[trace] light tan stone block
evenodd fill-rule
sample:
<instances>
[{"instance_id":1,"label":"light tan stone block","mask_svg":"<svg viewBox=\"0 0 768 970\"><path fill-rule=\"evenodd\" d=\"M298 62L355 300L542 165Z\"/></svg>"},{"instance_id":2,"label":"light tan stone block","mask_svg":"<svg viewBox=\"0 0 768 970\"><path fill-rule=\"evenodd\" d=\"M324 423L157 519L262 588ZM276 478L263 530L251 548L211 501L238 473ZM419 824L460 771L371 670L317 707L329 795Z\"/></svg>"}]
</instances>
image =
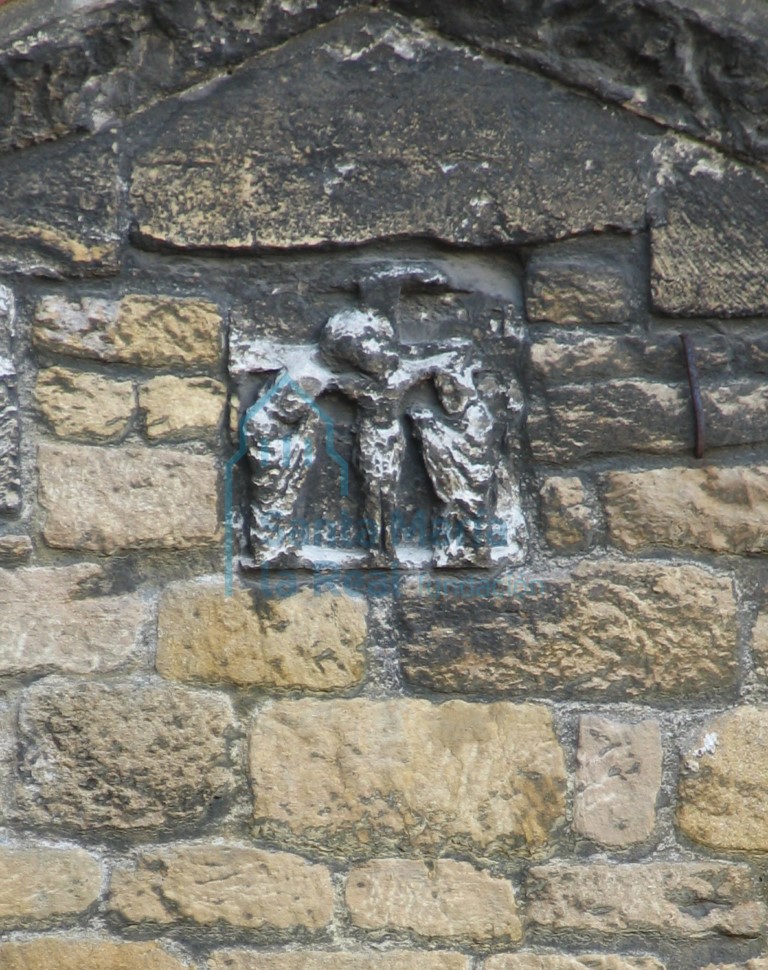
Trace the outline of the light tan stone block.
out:
<instances>
[{"instance_id":1,"label":"light tan stone block","mask_svg":"<svg viewBox=\"0 0 768 970\"><path fill-rule=\"evenodd\" d=\"M0 920L44 920L83 912L99 898L101 887L101 866L95 858L82 849L64 849L44 847L16 848L4 846L0 848Z\"/></svg>"},{"instance_id":2,"label":"light tan stone block","mask_svg":"<svg viewBox=\"0 0 768 970\"><path fill-rule=\"evenodd\" d=\"M49 676L29 688L22 699L19 723L21 744L20 779L16 789L18 809L25 822L92 833L105 828L126 831L153 829L163 831L205 820L233 788L232 749L235 726L231 703L224 695L194 691L162 683L90 683Z\"/></svg>"},{"instance_id":3,"label":"light tan stone block","mask_svg":"<svg viewBox=\"0 0 768 970\"><path fill-rule=\"evenodd\" d=\"M262 685L284 688L306 688L316 690L332 690L351 686L360 680L364 671L362 646L366 633L366 605L364 600L341 593L314 593L307 589L284 599L266 599L257 603L247 590L238 589L229 597L224 595L223 577L212 581L174 584L164 591L160 604L157 662L157 670L163 677L185 681L228 682L239 686Z\"/></svg>"},{"instance_id":4,"label":"light tan stone block","mask_svg":"<svg viewBox=\"0 0 768 970\"><path fill-rule=\"evenodd\" d=\"M170 375L164 375L153 379L139 388L139 403L146 416L147 436L152 440L167 438L186 438L201 434L209 434L217 429L221 421L226 400L226 389L220 381L205 377L182 378Z\"/></svg>"},{"instance_id":5,"label":"light tan stone block","mask_svg":"<svg viewBox=\"0 0 768 970\"><path fill-rule=\"evenodd\" d=\"M132 416L134 405L134 393L131 381L114 380L99 375L68 370L60 367L52 367L40 372L35 388L35 399L39 412L57 435L66 438L91 438L107 440L119 437L127 428Z\"/></svg>"},{"instance_id":6,"label":"light tan stone block","mask_svg":"<svg viewBox=\"0 0 768 970\"><path fill-rule=\"evenodd\" d=\"M191 970L191 964L178 959L157 943L138 943L104 942L96 940L76 940L51 937L43 937L36 940L0 943L0 966L5 970L149 970Z\"/></svg>"},{"instance_id":7,"label":"light tan stone block","mask_svg":"<svg viewBox=\"0 0 768 970\"><path fill-rule=\"evenodd\" d=\"M553 476L546 480L541 489L542 508L545 537L549 545L557 551L574 551L588 548L596 527L594 515L587 504L586 491L580 479L574 476Z\"/></svg>"},{"instance_id":8,"label":"light tan stone block","mask_svg":"<svg viewBox=\"0 0 768 970\"><path fill-rule=\"evenodd\" d=\"M655 805L661 783L662 753L658 721L648 720L635 724L619 722L593 715L584 715L580 720L577 776L574 806L574 828L576 832L604 845L620 848L644 840L651 835L655 821Z\"/></svg>"},{"instance_id":9,"label":"light tan stone block","mask_svg":"<svg viewBox=\"0 0 768 970\"><path fill-rule=\"evenodd\" d=\"M514 941L522 939L522 927L518 916L513 887L509 881L479 870L468 863L444 859L431 863L414 860L386 859L372 861L351 871L347 880L345 898L354 924L365 929L407 930L426 937L460 937L477 941L507 937Z\"/></svg>"},{"instance_id":10,"label":"light tan stone block","mask_svg":"<svg viewBox=\"0 0 768 970\"><path fill-rule=\"evenodd\" d=\"M392 850L475 851L490 855L514 852L541 853L564 814L565 775L563 754L553 732L550 712L544 706L506 703L480 704L452 701L437 705L424 700L401 699L381 701L355 699L334 701L305 700L277 702L257 716L251 736L250 763L257 830L294 843L352 855Z\"/></svg>"},{"instance_id":11,"label":"light tan stone block","mask_svg":"<svg viewBox=\"0 0 768 970\"><path fill-rule=\"evenodd\" d=\"M200 925L213 925L220 922L236 927L318 931L329 923L333 909L333 890L329 871L325 866L311 864L298 856L283 852L271 852L242 846L194 844L141 851L135 870L119 869L113 875L110 891L110 909L132 924L148 921L163 924L187 920Z\"/></svg>"},{"instance_id":12,"label":"light tan stone block","mask_svg":"<svg viewBox=\"0 0 768 970\"><path fill-rule=\"evenodd\" d=\"M527 887L527 916L532 924L558 931L613 933L654 933L693 940L716 934L732 937L757 937L761 932L765 921L766 909L757 881L748 867L717 862L693 863L676 861L633 864L557 864L535 867L530 871Z\"/></svg>"},{"instance_id":13,"label":"light tan stone block","mask_svg":"<svg viewBox=\"0 0 768 970\"><path fill-rule=\"evenodd\" d=\"M521 953L500 954L489 957L484 964L484 970L664 970L663 966L658 960L648 957L629 957L607 954L588 954L570 955L548 954L543 955L520 952Z\"/></svg>"},{"instance_id":14,"label":"light tan stone block","mask_svg":"<svg viewBox=\"0 0 768 970\"><path fill-rule=\"evenodd\" d=\"M38 450L40 504L45 513L43 533L46 542L53 547L93 551L109 555L121 549L154 548L183 549L213 541L218 535L218 482L214 458L167 449L132 448L101 448L72 445L41 445Z\"/></svg>"},{"instance_id":15,"label":"light tan stone block","mask_svg":"<svg viewBox=\"0 0 768 970\"><path fill-rule=\"evenodd\" d=\"M366 951L344 952L326 952L298 951L282 953L258 953L246 950L221 950L212 955L207 965L208 970L468 970L469 964L467 958L460 953L395 951L383 952Z\"/></svg>"},{"instance_id":16,"label":"light tan stone block","mask_svg":"<svg viewBox=\"0 0 768 970\"><path fill-rule=\"evenodd\" d=\"M47 567L0 570L0 610L4 618L0 633L0 676L53 671L82 674L113 670L136 661L141 651L141 631L147 617L147 606L136 593L114 596L88 595L88 586L102 578L102 570L96 565L82 564L54 569Z\"/></svg>"},{"instance_id":17,"label":"light tan stone block","mask_svg":"<svg viewBox=\"0 0 768 970\"><path fill-rule=\"evenodd\" d=\"M77 301L58 296L45 297L37 305L33 327L33 340L36 346L53 352L111 362L127 363L153 367L175 365L213 365L220 359L222 322L219 311L214 304L203 300L132 294L117 300L84 297Z\"/></svg>"},{"instance_id":18,"label":"light tan stone block","mask_svg":"<svg viewBox=\"0 0 768 970\"><path fill-rule=\"evenodd\" d=\"M679 787L678 824L688 838L719 850L768 851L768 814L765 807L768 802L768 708L744 706L720 715L707 724L693 747L686 755Z\"/></svg>"},{"instance_id":19,"label":"light tan stone block","mask_svg":"<svg viewBox=\"0 0 768 970\"><path fill-rule=\"evenodd\" d=\"M664 468L638 472L614 472L607 476L608 486L605 499L611 542L631 552L651 546L702 549L724 554L762 553L768 550L768 531L763 526L768 518L768 467L756 465L727 467L707 466L700 468Z\"/></svg>"}]
</instances>

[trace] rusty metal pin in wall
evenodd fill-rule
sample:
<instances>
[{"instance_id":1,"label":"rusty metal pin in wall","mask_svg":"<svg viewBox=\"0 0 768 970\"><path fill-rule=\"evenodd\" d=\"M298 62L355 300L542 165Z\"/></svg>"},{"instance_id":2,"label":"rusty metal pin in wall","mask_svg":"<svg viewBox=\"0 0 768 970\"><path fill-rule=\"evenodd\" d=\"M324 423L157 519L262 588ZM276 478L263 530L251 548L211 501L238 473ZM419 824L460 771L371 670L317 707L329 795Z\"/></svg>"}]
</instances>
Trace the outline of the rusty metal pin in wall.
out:
<instances>
[{"instance_id":1,"label":"rusty metal pin in wall","mask_svg":"<svg viewBox=\"0 0 768 970\"><path fill-rule=\"evenodd\" d=\"M686 334L679 334L683 348L694 414L695 430L695 439L694 454L697 459L703 458L706 443L706 429L695 349L692 338Z\"/></svg>"}]
</instances>

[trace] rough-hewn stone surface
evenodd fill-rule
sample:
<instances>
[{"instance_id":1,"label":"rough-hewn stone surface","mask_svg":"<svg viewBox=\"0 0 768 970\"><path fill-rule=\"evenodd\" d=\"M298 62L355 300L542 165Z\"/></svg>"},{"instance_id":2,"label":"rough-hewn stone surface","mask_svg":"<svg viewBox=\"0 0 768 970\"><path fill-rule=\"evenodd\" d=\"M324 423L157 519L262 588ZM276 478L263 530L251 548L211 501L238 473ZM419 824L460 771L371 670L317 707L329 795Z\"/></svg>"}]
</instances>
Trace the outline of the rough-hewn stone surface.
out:
<instances>
[{"instance_id":1,"label":"rough-hewn stone surface","mask_svg":"<svg viewBox=\"0 0 768 970\"><path fill-rule=\"evenodd\" d=\"M729 937L756 937L763 928L766 912L754 876L748 867L717 863L692 863L675 861L632 864L559 864L531 869L527 884L528 905L527 916L532 924L564 931L595 931L603 933L657 933L694 939L717 933Z\"/></svg>"},{"instance_id":2,"label":"rough-hewn stone surface","mask_svg":"<svg viewBox=\"0 0 768 970\"><path fill-rule=\"evenodd\" d=\"M437 706L422 700L361 701L289 701L277 703L257 715L250 741L250 767L254 790L254 812L258 832L277 833L300 844L358 855L394 847L432 851L455 849L488 853L541 852L564 811L564 768L562 752L553 734L550 713L542 706L501 703L486 705L453 701Z\"/></svg>"},{"instance_id":3,"label":"rough-hewn stone surface","mask_svg":"<svg viewBox=\"0 0 768 970\"><path fill-rule=\"evenodd\" d=\"M109 555L120 549L155 548L185 548L210 542L216 538L219 526L217 512L218 490L217 474L213 458L174 450L129 447L106 449L75 445L61 446L44 444L39 447L38 456L40 474L39 497L45 516L43 535L49 546L68 549L85 549Z\"/></svg>"},{"instance_id":4,"label":"rough-hewn stone surface","mask_svg":"<svg viewBox=\"0 0 768 970\"><path fill-rule=\"evenodd\" d=\"M277 954L263 954L241 950L224 950L213 954L208 963L208 970L469 970L468 958L458 953L396 951L386 952L358 951L352 952L323 952L301 951Z\"/></svg>"},{"instance_id":5,"label":"rough-hewn stone surface","mask_svg":"<svg viewBox=\"0 0 768 970\"><path fill-rule=\"evenodd\" d=\"M645 202L641 168L653 141L643 141L644 126L538 78L492 60L485 62L383 12L350 14L316 35L306 35L262 56L202 99L188 102L134 164L131 198L139 232L146 241L182 247L289 247L362 242L378 237L431 236L459 243L521 242L608 227L640 228ZM487 125L488 117L505 117L505 126ZM220 119L216 137L211 136L210 117ZM532 109L540 122L529 124Z\"/></svg>"},{"instance_id":6,"label":"rough-hewn stone surface","mask_svg":"<svg viewBox=\"0 0 768 970\"><path fill-rule=\"evenodd\" d=\"M313 0L311 4L266 0L255 8L249 0L226 1L190 0L179 7L165 3L145 8L127 0L50 0L44 3L5 4L0 7L0 34L5 39L0 56L0 151L63 137L74 132L93 131L167 95L180 91L236 65L258 51L277 45L294 34L304 32L356 4L355 0Z\"/></svg>"},{"instance_id":7,"label":"rough-hewn stone surface","mask_svg":"<svg viewBox=\"0 0 768 970\"><path fill-rule=\"evenodd\" d=\"M148 966L155 970L191 970L191 964L172 955L158 943L130 943L44 937L29 941L0 942L0 965L5 970L85 970L145 970Z\"/></svg>"},{"instance_id":8,"label":"rough-hewn stone surface","mask_svg":"<svg viewBox=\"0 0 768 970\"><path fill-rule=\"evenodd\" d=\"M85 297L75 300L54 296L44 297L37 305L33 327L33 340L38 348L75 357L156 367L175 365L214 365L221 354L221 316L211 301L133 294L119 300Z\"/></svg>"},{"instance_id":9,"label":"rough-hewn stone surface","mask_svg":"<svg viewBox=\"0 0 768 970\"><path fill-rule=\"evenodd\" d=\"M138 594L110 595L89 595L89 586L98 583L102 575L99 565L80 565L58 568L38 567L0 571L0 609L4 617L0 637L0 675L12 675L58 671L76 674L101 673L136 663L141 653L143 625L148 618L148 607Z\"/></svg>"},{"instance_id":10,"label":"rough-hewn stone surface","mask_svg":"<svg viewBox=\"0 0 768 970\"><path fill-rule=\"evenodd\" d=\"M584 325L610 323L628 323L640 313L644 302L644 285L642 273L642 255L639 246L616 239L595 237L595 239L568 241L537 250L526 267L526 315L531 322Z\"/></svg>"},{"instance_id":11,"label":"rough-hewn stone surface","mask_svg":"<svg viewBox=\"0 0 768 970\"><path fill-rule=\"evenodd\" d=\"M384 859L370 862L351 871L346 881L345 900L354 924L365 929L395 931L408 930L424 937L465 937L476 941L507 937L515 941L522 938L522 927L518 916L513 888L509 881L476 869L468 863L444 859L428 864L420 861Z\"/></svg>"},{"instance_id":12,"label":"rough-hewn stone surface","mask_svg":"<svg viewBox=\"0 0 768 970\"><path fill-rule=\"evenodd\" d=\"M21 496L20 456L17 389L15 372L11 363L7 358L0 357L0 512L12 512L19 508Z\"/></svg>"},{"instance_id":13,"label":"rough-hewn stone surface","mask_svg":"<svg viewBox=\"0 0 768 970\"><path fill-rule=\"evenodd\" d=\"M211 434L220 424L226 399L226 389L221 382L205 377L183 378L168 375L155 378L139 389L139 405L145 413L147 434L150 439L173 438L189 438L201 434Z\"/></svg>"},{"instance_id":14,"label":"rough-hewn stone surface","mask_svg":"<svg viewBox=\"0 0 768 970\"><path fill-rule=\"evenodd\" d=\"M12 919L40 921L82 912L96 902L101 892L101 866L95 858L81 849L56 849L39 846L32 848L0 847L0 919L6 923Z\"/></svg>"},{"instance_id":15,"label":"rough-hewn stone surface","mask_svg":"<svg viewBox=\"0 0 768 970\"><path fill-rule=\"evenodd\" d=\"M621 378L648 379L688 385L682 345L677 328L650 333L612 333L607 335L579 328L551 328L538 327L530 348L531 373L543 387L554 384L573 384L612 380ZM753 372L764 374L766 367L766 343L759 331L742 331L734 325L725 333L713 333L711 329L697 329L692 338L695 346L698 370L708 385L704 405L711 407L711 393L722 392L725 376L730 380Z\"/></svg>"},{"instance_id":16,"label":"rough-hewn stone surface","mask_svg":"<svg viewBox=\"0 0 768 970\"><path fill-rule=\"evenodd\" d=\"M692 452L694 443L694 422L688 384L626 378L620 380L551 387L541 401L534 404L528 421L528 430L535 459L550 462L565 462L593 455L641 451L659 454ZM702 388L708 449L768 440L768 390L763 379L724 383L721 375L716 384L707 382Z\"/></svg>"},{"instance_id":17,"label":"rough-hewn stone surface","mask_svg":"<svg viewBox=\"0 0 768 970\"><path fill-rule=\"evenodd\" d=\"M358 683L364 672L363 642L366 635L366 602L361 598L340 594L314 592L308 589L286 599L267 599L240 589L225 597L223 576L214 580L172 585L164 591L160 604L157 659L157 671L165 677L185 681L228 682L239 686L262 685L283 688L307 688L315 690L343 689Z\"/></svg>"},{"instance_id":18,"label":"rough-hewn stone surface","mask_svg":"<svg viewBox=\"0 0 768 970\"><path fill-rule=\"evenodd\" d=\"M623 563L583 563L567 575L544 576L536 585L532 576L520 593L490 598L423 595L416 586L406 590L400 604L403 669L409 682L441 691L476 693L547 691L557 696L567 695L621 699L705 694L731 687L738 673L736 608L730 580L696 567L651 562Z\"/></svg>"},{"instance_id":19,"label":"rough-hewn stone surface","mask_svg":"<svg viewBox=\"0 0 768 970\"><path fill-rule=\"evenodd\" d=\"M484 970L664 970L663 965L656 959L649 957L624 957L616 955L596 954L586 954L577 956L559 955L543 955L521 952L521 953L493 955L484 962Z\"/></svg>"},{"instance_id":20,"label":"rough-hewn stone surface","mask_svg":"<svg viewBox=\"0 0 768 970\"><path fill-rule=\"evenodd\" d=\"M25 822L77 830L87 834L106 829L123 831L172 828L206 819L228 795L233 783L230 762L230 750L234 728L231 703L221 694L203 693L163 684L73 682L50 676L27 690L20 714L21 757L16 797Z\"/></svg>"},{"instance_id":21,"label":"rough-hewn stone surface","mask_svg":"<svg viewBox=\"0 0 768 970\"><path fill-rule=\"evenodd\" d=\"M768 234L762 214L768 205L768 180L758 171L727 160L712 152L703 152L686 143L673 141L659 150L660 171L658 177L661 187L655 199L652 250L651 288L654 308L666 313L687 316L747 316L768 312L766 285L768 278Z\"/></svg>"},{"instance_id":22,"label":"rough-hewn stone surface","mask_svg":"<svg viewBox=\"0 0 768 970\"><path fill-rule=\"evenodd\" d=\"M3 211L0 217L0 270L45 275L79 275L114 272L117 267L118 244L120 239L118 162L111 134L98 139L76 142L38 149L32 156L11 156L0 160L0 182L3 188Z\"/></svg>"},{"instance_id":23,"label":"rough-hewn stone surface","mask_svg":"<svg viewBox=\"0 0 768 970\"><path fill-rule=\"evenodd\" d=\"M112 380L104 376L74 371L59 367L52 367L40 372L35 388L35 400L41 415L56 434L62 437L110 440L120 436L126 429L132 416L134 405L133 384L129 381Z\"/></svg>"},{"instance_id":24,"label":"rough-hewn stone surface","mask_svg":"<svg viewBox=\"0 0 768 970\"><path fill-rule=\"evenodd\" d=\"M768 17L763 0L362 0L0 0L0 738L0 967L15 970L513 970L765 970L767 743L768 634L762 454L768 442L768 176L757 163L768 159ZM290 376L334 424L315 433L282 398L232 476L235 595L226 597L221 562L221 468L238 450L237 418ZM258 574L263 524L289 478L287 516L307 547ZM680 333L694 341L707 429L707 458L693 459L694 416ZM336 526L356 509L376 556L340 552ZM509 545L488 556L470 505L504 521ZM723 142L731 159L668 128ZM351 331L377 315L375 346ZM274 475L265 470L264 441L275 441ZM428 565L430 547L455 568Z\"/></svg>"},{"instance_id":25,"label":"rough-hewn stone surface","mask_svg":"<svg viewBox=\"0 0 768 970\"><path fill-rule=\"evenodd\" d=\"M110 909L131 925L147 922L161 924L188 921L201 925L225 924L243 928L316 931L329 924L333 909L333 892L329 871L323 866L310 864L300 857L282 852L268 852L243 846L197 844L142 851L134 870L116 870L110 888Z\"/></svg>"},{"instance_id":26,"label":"rough-hewn stone surface","mask_svg":"<svg viewBox=\"0 0 768 970\"><path fill-rule=\"evenodd\" d=\"M4 567L21 564L28 561L33 551L33 546L30 537L26 535L21 534L19 535L10 535L0 536L0 567Z\"/></svg>"},{"instance_id":27,"label":"rough-hewn stone surface","mask_svg":"<svg viewBox=\"0 0 768 970\"><path fill-rule=\"evenodd\" d=\"M0 512L16 511L20 500L20 468L19 423L15 365L13 360L12 347L16 326L16 303L13 290L0 284Z\"/></svg>"},{"instance_id":28,"label":"rough-hewn stone surface","mask_svg":"<svg viewBox=\"0 0 768 970\"><path fill-rule=\"evenodd\" d=\"M596 526L595 516L587 503L586 491L581 480L574 476L553 476L545 480L540 492L544 530L546 541L554 550L567 552L587 549L593 538Z\"/></svg>"},{"instance_id":29,"label":"rough-hewn stone surface","mask_svg":"<svg viewBox=\"0 0 768 970\"><path fill-rule=\"evenodd\" d=\"M647 720L634 724L615 721L594 715L584 715L580 719L573 821L574 831L606 846L621 847L645 840L653 831L655 820L655 808L662 777L662 751L658 721Z\"/></svg>"},{"instance_id":30,"label":"rough-hewn stone surface","mask_svg":"<svg viewBox=\"0 0 768 970\"><path fill-rule=\"evenodd\" d=\"M634 472L612 472L607 475L605 502L610 538L613 543L631 552L649 547L660 546L709 550L722 554L762 553L768 550L768 533L759 526L768 513L768 467L761 465L720 466L707 464L699 468L664 468Z\"/></svg>"},{"instance_id":31,"label":"rough-hewn stone surface","mask_svg":"<svg viewBox=\"0 0 768 970\"><path fill-rule=\"evenodd\" d=\"M430 17L442 31L594 93L639 114L724 145L737 152L768 158L763 70L768 54L768 16L760 0L743 0L726 8L716 0L647 0L640 9L633 3L602 0L582 6L532 4L525 0L479 3L471 0L395 0L396 8Z\"/></svg>"},{"instance_id":32,"label":"rough-hewn stone surface","mask_svg":"<svg viewBox=\"0 0 768 970\"><path fill-rule=\"evenodd\" d=\"M720 850L768 851L768 819L763 807L768 796L768 709L747 706L737 708L709 721L691 749L686 752L679 792L678 821L681 831L689 838Z\"/></svg>"},{"instance_id":33,"label":"rough-hewn stone surface","mask_svg":"<svg viewBox=\"0 0 768 970\"><path fill-rule=\"evenodd\" d=\"M704 968L704 970L768 970L768 959L759 959L749 960L741 964L719 964L717 965L711 964Z\"/></svg>"},{"instance_id":34,"label":"rough-hewn stone surface","mask_svg":"<svg viewBox=\"0 0 768 970\"><path fill-rule=\"evenodd\" d=\"M543 7L520 0L506 3L446 0L395 0L394 7L406 14L428 17L441 31L613 101L637 113L758 158L768 158L762 69L768 57L766 14L760 0L744 0L726 10L714 0L650 0L641 8L601 0L584 8ZM0 89L3 107L0 147L3 151L82 130L98 130L108 120L120 117L157 98L189 86L291 36L309 30L357 4L354 0L317 0L311 4L266 0L255 10L248 0L231 0L225 5L194 0L181 6L139 7L123 0L58 7L69 14L48 30L38 29L59 12L54 4L7 4L0 12L0 31L11 40L0 54Z\"/></svg>"}]
</instances>

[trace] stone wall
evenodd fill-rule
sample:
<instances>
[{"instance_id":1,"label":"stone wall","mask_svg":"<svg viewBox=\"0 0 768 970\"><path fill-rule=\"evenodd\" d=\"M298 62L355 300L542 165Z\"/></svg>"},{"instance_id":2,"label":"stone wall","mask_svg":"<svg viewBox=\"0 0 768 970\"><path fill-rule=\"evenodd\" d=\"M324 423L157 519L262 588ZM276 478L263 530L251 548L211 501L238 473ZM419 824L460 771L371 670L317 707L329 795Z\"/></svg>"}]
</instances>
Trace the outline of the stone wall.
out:
<instances>
[{"instance_id":1,"label":"stone wall","mask_svg":"<svg viewBox=\"0 0 768 970\"><path fill-rule=\"evenodd\" d=\"M768 20L759 0L722 5L682 0L585 4L269 2L15 3L0 10L0 879L0 967L4 970L358 970L759 970L768 966L766 894L768 835L768 191L764 70ZM680 334L691 346L699 376L690 378Z\"/></svg>"}]
</instances>

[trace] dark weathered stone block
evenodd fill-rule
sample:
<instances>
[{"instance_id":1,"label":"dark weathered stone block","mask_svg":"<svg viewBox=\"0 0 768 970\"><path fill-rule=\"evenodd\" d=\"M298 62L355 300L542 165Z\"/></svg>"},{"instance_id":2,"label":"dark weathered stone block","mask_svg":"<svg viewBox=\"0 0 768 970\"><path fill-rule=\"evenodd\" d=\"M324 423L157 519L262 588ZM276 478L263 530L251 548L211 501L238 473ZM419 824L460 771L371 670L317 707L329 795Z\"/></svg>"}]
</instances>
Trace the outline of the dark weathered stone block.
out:
<instances>
[{"instance_id":1,"label":"dark weathered stone block","mask_svg":"<svg viewBox=\"0 0 768 970\"><path fill-rule=\"evenodd\" d=\"M358 243L382 237L427 236L462 244L538 241L607 228L637 229L644 223L645 193L642 174L655 132L644 123L567 91L552 82L491 60L485 61L389 14L368 12L349 15L260 57L202 97L191 98L135 159L131 197L139 237L148 243L194 248L219 247L244 250Z\"/></svg>"},{"instance_id":2,"label":"dark weathered stone block","mask_svg":"<svg viewBox=\"0 0 768 970\"><path fill-rule=\"evenodd\" d=\"M4 159L0 167L0 196L3 202L0 217L0 269L50 276L67 275L78 276L116 271L119 239L118 221L119 185L117 157L113 149L114 135L107 135L96 139L47 147Z\"/></svg>"},{"instance_id":3,"label":"dark weathered stone block","mask_svg":"<svg viewBox=\"0 0 768 970\"><path fill-rule=\"evenodd\" d=\"M467 577L425 579L402 590L397 625L403 640L401 651L404 675L410 683L435 691L513 696L532 692L562 697L616 699L715 694L732 686L738 676L737 613L730 580L693 566L640 562L631 564L585 562L570 573L538 578L511 573L509 581L479 580L473 588Z\"/></svg>"},{"instance_id":4,"label":"dark weathered stone block","mask_svg":"<svg viewBox=\"0 0 768 970\"><path fill-rule=\"evenodd\" d=\"M654 307L661 312L679 316L705 316L732 317L768 313L768 179L756 170L681 142L672 142L659 151L658 190L653 201L652 258L651 288Z\"/></svg>"}]
</instances>

